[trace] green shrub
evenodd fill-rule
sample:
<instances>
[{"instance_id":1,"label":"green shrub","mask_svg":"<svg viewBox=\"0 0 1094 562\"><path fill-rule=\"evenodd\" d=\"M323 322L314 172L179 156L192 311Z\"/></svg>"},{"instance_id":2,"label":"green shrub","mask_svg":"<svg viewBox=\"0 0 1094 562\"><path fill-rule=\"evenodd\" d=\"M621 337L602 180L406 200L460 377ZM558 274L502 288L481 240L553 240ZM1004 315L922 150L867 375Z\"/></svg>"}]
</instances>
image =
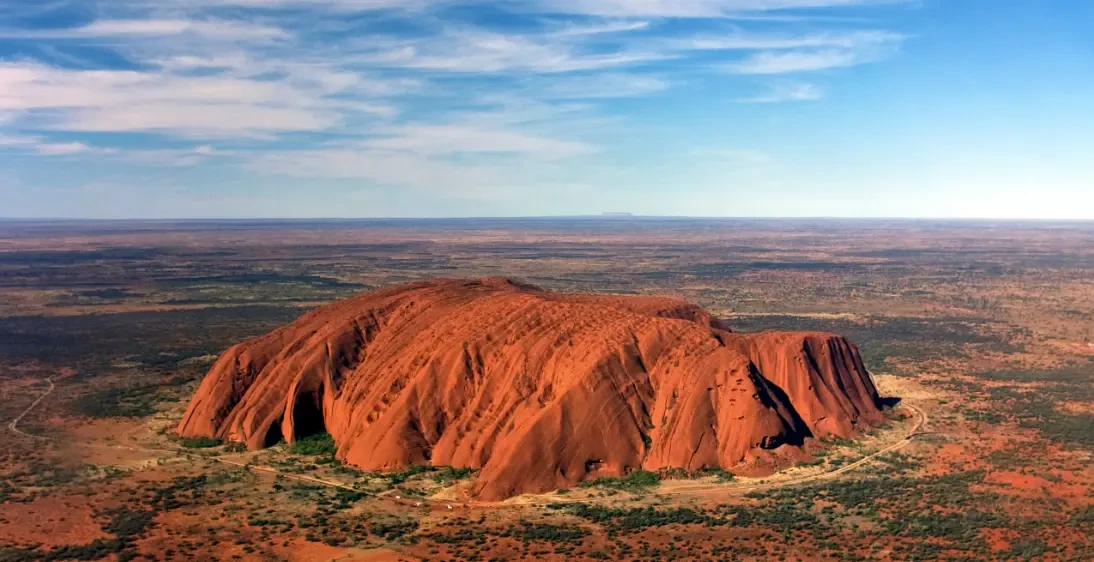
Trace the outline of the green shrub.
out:
<instances>
[{"instance_id":1,"label":"green shrub","mask_svg":"<svg viewBox=\"0 0 1094 562\"><path fill-rule=\"evenodd\" d=\"M703 471L704 475L715 476L718 483L724 483L732 481L735 477L733 473L721 468L704 468Z\"/></svg>"},{"instance_id":2,"label":"green shrub","mask_svg":"<svg viewBox=\"0 0 1094 562\"><path fill-rule=\"evenodd\" d=\"M154 513L150 511L136 511L126 508L122 508L109 513L110 519L102 528L106 531L113 534L120 539L125 539L142 535L145 531L152 523L154 517Z\"/></svg>"},{"instance_id":3,"label":"green shrub","mask_svg":"<svg viewBox=\"0 0 1094 562\"><path fill-rule=\"evenodd\" d=\"M434 481L441 484L446 484L467 478L472 475L474 471L468 468L458 469L446 466L447 467L440 467L432 476Z\"/></svg>"},{"instance_id":4,"label":"green shrub","mask_svg":"<svg viewBox=\"0 0 1094 562\"><path fill-rule=\"evenodd\" d=\"M225 448L225 452L230 453L239 453L246 452L247 448L244 443L236 442L232 442L227 444Z\"/></svg>"},{"instance_id":5,"label":"green shrub","mask_svg":"<svg viewBox=\"0 0 1094 562\"><path fill-rule=\"evenodd\" d=\"M390 473L383 475L390 483L392 485L398 485L403 483L415 476L434 471L433 467L422 465L416 465L399 472Z\"/></svg>"},{"instance_id":6,"label":"green shrub","mask_svg":"<svg viewBox=\"0 0 1094 562\"><path fill-rule=\"evenodd\" d=\"M180 444L185 448L198 449L218 447L223 443L222 440L216 438L200 437L194 438L184 438L180 439Z\"/></svg>"},{"instance_id":7,"label":"green shrub","mask_svg":"<svg viewBox=\"0 0 1094 562\"><path fill-rule=\"evenodd\" d=\"M333 456L336 451L336 445L332 436L328 433L321 433L306 437L297 439L289 448L290 453L301 455L316 456Z\"/></svg>"},{"instance_id":8,"label":"green shrub","mask_svg":"<svg viewBox=\"0 0 1094 562\"><path fill-rule=\"evenodd\" d=\"M606 488L634 492L638 492L659 485L660 481L659 475L653 472L642 470L637 470L621 478L600 477L594 480L581 483L580 487L589 487Z\"/></svg>"},{"instance_id":9,"label":"green shrub","mask_svg":"<svg viewBox=\"0 0 1094 562\"><path fill-rule=\"evenodd\" d=\"M140 387L124 388L113 388L95 391L77 398L72 401L69 406L72 411L79 415L94 418L109 418L113 417L136 418L146 417L155 413L155 405L159 400L156 394L157 387L153 385Z\"/></svg>"}]
</instances>

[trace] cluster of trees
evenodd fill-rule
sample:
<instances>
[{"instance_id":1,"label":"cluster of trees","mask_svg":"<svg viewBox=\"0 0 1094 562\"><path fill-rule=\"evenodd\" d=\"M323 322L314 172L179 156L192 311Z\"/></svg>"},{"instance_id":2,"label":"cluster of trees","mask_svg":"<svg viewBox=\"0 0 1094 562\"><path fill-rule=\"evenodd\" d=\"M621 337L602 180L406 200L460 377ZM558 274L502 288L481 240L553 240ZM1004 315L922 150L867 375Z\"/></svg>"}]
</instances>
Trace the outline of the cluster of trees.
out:
<instances>
[{"instance_id":1,"label":"cluster of trees","mask_svg":"<svg viewBox=\"0 0 1094 562\"><path fill-rule=\"evenodd\" d=\"M657 473L643 470L636 470L621 478L603 477L581 483L580 487L588 487L605 488L626 491L634 493L641 492L660 484L660 477Z\"/></svg>"},{"instance_id":2,"label":"cluster of trees","mask_svg":"<svg viewBox=\"0 0 1094 562\"><path fill-rule=\"evenodd\" d=\"M326 456L333 457L336 451L336 446L332 436L328 433L320 433L313 435L296 439L289 448L289 452L293 454L312 456Z\"/></svg>"},{"instance_id":3,"label":"cluster of trees","mask_svg":"<svg viewBox=\"0 0 1094 562\"><path fill-rule=\"evenodd\" d=\"M186 448L199 449L212 448L217 447L223 444L222 440L216 438L200 437L194 438L181 438L179 442L182 447Z\"/></svg>"}]
</instances>

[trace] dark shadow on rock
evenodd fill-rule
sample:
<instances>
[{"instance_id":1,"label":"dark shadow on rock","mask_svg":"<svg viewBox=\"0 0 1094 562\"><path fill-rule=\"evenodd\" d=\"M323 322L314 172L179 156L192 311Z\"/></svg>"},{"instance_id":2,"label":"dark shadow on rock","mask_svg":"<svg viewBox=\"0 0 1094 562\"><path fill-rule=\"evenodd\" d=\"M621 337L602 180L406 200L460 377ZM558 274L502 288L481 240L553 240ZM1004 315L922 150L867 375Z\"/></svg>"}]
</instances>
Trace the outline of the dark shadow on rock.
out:
<instances>
[{"instance_id":1,"label":"dark shadow on rock","mask_svg":"<svg viewBox=\"0 0 1094 562\"><path fill-rule=\"evenodd\" d=\"M880 401L882 408L889 409L893 408L900 404L902 398L896 397L881 397Z\"/></svg>"}]
</instances>

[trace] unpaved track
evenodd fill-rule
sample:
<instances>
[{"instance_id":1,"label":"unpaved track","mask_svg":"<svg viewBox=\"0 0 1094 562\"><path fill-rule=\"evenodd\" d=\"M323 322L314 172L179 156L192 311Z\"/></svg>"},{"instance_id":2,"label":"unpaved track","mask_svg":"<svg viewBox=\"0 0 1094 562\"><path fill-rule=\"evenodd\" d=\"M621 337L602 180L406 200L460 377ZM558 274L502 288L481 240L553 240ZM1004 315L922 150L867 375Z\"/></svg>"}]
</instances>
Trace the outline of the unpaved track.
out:
<instances>
[{"instance_id":1,"label":"unpaved track","mask_svg":"<svg viewBox=\"0 0 1094 562\"><path fill-rule=\"evenodd\" d=\"M308 476L304 475L285 473L272 468L260 466L250 465L217 457L199 457L214 460L232 466L249 469L254 472L269 474L299 481L317 484L326 486L360 493L360 491L350 486L331 481Z\"/></svg>"},{"instance_id":2,"label":"unpaved track","mask_svg":"<svg viewBox=\"0 0 1094 562\"><path fill-rule=\"evenodd\" d=\"M231 466L248 469L253 472L271 474L289 479L353 491L358 491L351 487L335 482L304 475L285 473L272 468L249 465L215 456L202 456L178 450L153 448L136 445L113 445L75 442L70 445L86 448L113 450L121 450L153 454L162 454L179 455L191 460L213 460ZM49 385L48 389L39 396L21 413L7 425L9 430L23 437L33 439L45 441L55 441L55 438L27 433L18 428L18 424L57 388L51 377L45 380Z\"/></svg>"},{"instance_id":3,"label":"unpaved track","mask_svg":"<svg viewBox=\"0 0 1094 562\"><path fill-rule=\"evenodd\" d=\"M666 490L664 494L675 496L692 496L710 493L718 493L735 494L793 486L815 481L833 479L866 465L883 455L904 448L919 434L919 430L928 422L929 418L923 410L910 404L904 404L907 408L914 411L918 416L916 423L902 439L854 462L825 472L764 483L735 485L697 482L673 486L671 490ZM615 498L570 498L560 497L541 500L537 498L532 501L514 502L509 505L545 505L553 503L601 503L613 501Z\"/></svg>"},{"instance_id":4,"label":"unpaved track","mask_svg":"<svg viewBox=\"0 0 1094 562\"><path fill-rule=\"evenodd\" d=\"M835 478L866 465L883 455L904 448L917 436L919 431L930 419L922 409L910 404L904 405L918 415L918 420L903 439L854 462L826 472L771 482L733 486L729 485L697 482L693 484L674 486L671 493L675 495L693 495L712 492L737 493L773 489ZM287 479L358 492L354 487L336 482L304 475L283 472L273 468L242 463L217 456L201 456L177 450L150 448L141 446L74 443L78 447L126 450L146 453L179 455L190 460L211 460L230 466L247 469L252 472L279 476ZM479 507L515 507L521 505L544 505L550 503L595 503L607 501L601 498L560 498L540 501L496 502L484 503L472 502L462 505L473 505ZM54 440L48 437L30 434L18 429L18 424L44 400L56 387L51 377L46 379L50 387L8 425L9 430L24 437L41 440ZM437 504L450 504L450 501L430 501Z\"/></svg>"},{"instance_id":5,"label":"unpaved track","mask_svg":"<svg viewBox=\"0 0 1094 562\"><path fill-rule=\"evenodd\" d=\"M50 394L54 391L55 385L51 376L45 380L49 385L48 389L36 399L20 414L8 424L8 429L15 433L24 437L43 440L48 440L49 438L26 433L18 428L19 423Z\"/></svg>"},{"instance_id":6,"label":"unpaved track","mask_svg":"<svg viewBox=\"0 0 1094 562\"><path fill-rule=\"evenodd\" d=\"M920 435L920 430L930 421L927 413L920 408L904 401L903 405L917 415L916 423L902 439L876 452L863 457L851 463L825 472L768 482L752 484L731 485L700 482L696 482L674 486L666 493L675 496L691 496L709 493L739 494L754 491L777 489L817 481L833 479L867 465L881 456L904 448L916 437ZM517 501L510 504L529 505L545 505L551 503L598 503L611 501L611 498L566 498L560 497L547 500L536 498L529 501ZM867 371L876 388L880 388L875 373Z\"/></svg>"},{"instance_id":7,"label":"unpaved track","mask_svg":"<svg viewBox=\"0 0 1094 562\"><path fill-rule=\"evenodd\" d=\"M908 404L907 407L919 415L915 424L904 438L876 452L866 456L854 462L826 472L771 482L736 486L697 483L693 486L685 486L677 487L672 490L672 494L691 494L717 490L731 492L743 492L772 489L821 480L831 479L852 471L868 464L882 455L904 448L917 436L919 431L928 421L927 415L920 408Z\"/></svg>"}]
</instances>

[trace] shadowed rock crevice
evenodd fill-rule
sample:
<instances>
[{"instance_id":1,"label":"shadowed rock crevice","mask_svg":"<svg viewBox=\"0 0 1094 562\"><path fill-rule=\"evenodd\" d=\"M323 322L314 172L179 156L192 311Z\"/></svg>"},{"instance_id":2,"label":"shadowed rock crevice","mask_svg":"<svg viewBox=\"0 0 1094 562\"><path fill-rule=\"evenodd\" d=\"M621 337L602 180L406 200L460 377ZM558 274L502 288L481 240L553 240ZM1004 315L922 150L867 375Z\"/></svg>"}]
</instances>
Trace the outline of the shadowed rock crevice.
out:
<instances>
[{"instance_id":1,"label":"shadowed rock crevice","mask_svg":"<svg viewBox=\"0 0 1094 562\"><path fill-rule=\"evenodd\" d=\"M292 411L292 424L293 432L292 437L293 441L326 432L326 426L322 410L322 401L319 393L304 393L297 396Z\"/></svg>"},{"instance_id":2,"label":"shadowed rock crevice","mask_svg":"<svg viewBox=\"0 0 1094 562\"><path fill-rule=\"evenodd\" d=\"M264 447L271 447L280 443L283 441L283 436L280 423L275 423L270 425L266 432L262 442Z\"/></svg>"},{"instance_id":3,"label":"shadowed rock crevice","mask_svg":"<svg viewBox=\"0 0 1094 562\"><path fill-rule=\"evenodd\" d=\"M781 439L772 439L765 445L760 446L765 449L773 449L784 443L796 446L802 446L807 438L814 437L808 426L795 409L789 395L775 384L763 378L762 374L753 366L752 375L760 386L766 391L765 401L769 403L771 408L776 408L778 404L783 404L788 417L783 421L793 430L784 433Z\"/></svg>"},{"instance_id":4,"label":"shadowed rock crevice","mask_svg":"<svg viewBox=\"0 0 1094 562\"><path fill-rule=\"evenodd\" d=\"M399 470L415 464L481 469L471 491L487 500L572 486L590 477L619 476L636 469L719 467L732 469L781 456L796 457L799 446L812 436L852 436L856 427L881 420L881 400L852 343L834 334L773 332L738 335L695 305L672 298L558 294L499 278L480 280L436 280L387 288L316 309L286 327L228 349L207 374L178 428L182 435L218 437L257 448L326 431L335 439L338 459L366 470Z\"/></svg>"}]
</instances>

